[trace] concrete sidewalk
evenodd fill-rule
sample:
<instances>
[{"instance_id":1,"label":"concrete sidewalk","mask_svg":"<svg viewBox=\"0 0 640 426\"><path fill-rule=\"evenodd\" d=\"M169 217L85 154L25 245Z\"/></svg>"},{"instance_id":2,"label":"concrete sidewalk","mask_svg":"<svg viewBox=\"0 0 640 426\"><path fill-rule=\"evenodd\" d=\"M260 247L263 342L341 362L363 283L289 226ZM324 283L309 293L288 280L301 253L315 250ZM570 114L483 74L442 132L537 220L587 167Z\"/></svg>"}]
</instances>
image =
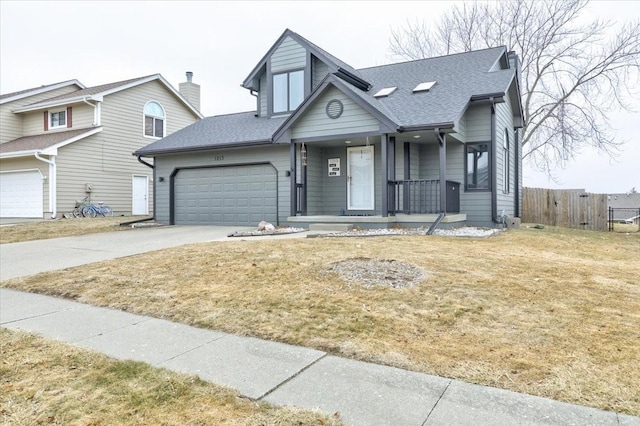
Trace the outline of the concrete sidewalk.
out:
<instances>
[{"instance_id":1,"label":"concrete sidewalk","mask_svg":"<svg viewBox=\"0 0 640 426\"><path fill-rule=\"evenodd\" d=\"M331 356L321 351L201 329L157 319L81 304L67 300L4 289L0 290L0 326L10 329L30 331L51 338L98 351L115 358L143 361L152 365L199 376L203 379L234 388L247 397L280 405L289 405L320 410L330 413L339 412L345 422L352 425L571 425L640 425L640 418L560 402L498 389L469 384L454 380Z\"/></svg>"}]
</instances>

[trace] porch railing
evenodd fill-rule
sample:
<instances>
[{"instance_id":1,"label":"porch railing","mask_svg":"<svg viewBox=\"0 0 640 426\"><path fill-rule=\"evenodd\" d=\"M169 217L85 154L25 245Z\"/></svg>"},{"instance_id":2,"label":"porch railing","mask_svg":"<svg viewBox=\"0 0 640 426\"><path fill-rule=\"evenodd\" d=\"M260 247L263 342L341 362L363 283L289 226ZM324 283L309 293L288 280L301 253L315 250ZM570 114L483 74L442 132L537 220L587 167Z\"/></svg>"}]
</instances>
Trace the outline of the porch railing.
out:
<instances>
[{"instance_id":1,"label":"porch railing","mask_svg":"<svg viewBox=\"0 0 640 426\"><path fill-rule=\"evenodd\" d=\"M388 186L389 214L399 213L410 214L433 214L441 212L440 203L440 180L397 180L389 182ZM446 181L446 213L458 213L460 210L460 182Z\"/></svg>"},{"instance_id":2,"label":"porch railing","mask_svg":"<svg viewBox=\"0 0 640 426\"><path fill-rule=\"evenodd\" d=\"M299 214L303 214L305 213L304 204L304 185L301 183L296 183L296 213Z\"/></svg>"}]
</instances>

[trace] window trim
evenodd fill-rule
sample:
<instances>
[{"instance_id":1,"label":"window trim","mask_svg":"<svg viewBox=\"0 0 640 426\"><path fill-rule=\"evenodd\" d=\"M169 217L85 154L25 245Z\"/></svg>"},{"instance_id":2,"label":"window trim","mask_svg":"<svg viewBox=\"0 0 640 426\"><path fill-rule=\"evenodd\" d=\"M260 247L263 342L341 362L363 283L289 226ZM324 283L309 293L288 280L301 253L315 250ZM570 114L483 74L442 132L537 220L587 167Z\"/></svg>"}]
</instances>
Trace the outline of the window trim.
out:
<instances>
[{"instance_id":1,"label":"window trim","mask_svg":"<svg viewBox=\"0 0 640 426\"><path fill-rule=\"evenodd\" d=\"M272 115L290 114L298 109L300 105L301 105L305 98L305 68L299 68L275 73L271 73L271 92L270 96L271 100L271 111ZM286 96L287 105L287 109L282 111L275 111L275 78L281 75L287 75L287 82L286 87L287 91ZM299 104L295 108L291 109L290 99L291 97L291 80L290 75L297 72L302 72L302 98Z\"/></svg>"},{"instance_id":2,"label":"window trim","mask_svg":"<svg viewBox=\"0 0 640 426\"><path fill-rule=\"evenodd\" d=\"M63 128L67 128L67 110L66 108L58 110L48 111L48 129L51 130L59 129ZM56 114L61 114L59 113L64 113L65 120L63 125L59 124L55 126L53 124L53 115Z\"/></svg>"},{"instance_id":3,"label":"window trim","mask_svg":"<svg viewBox=\"0 0 640 426\"><path fill-rule=\"evenodd\" d=\"M464 175L465 183L464 181L465 192L492 192L491 177L493 172L492 169L492 143L489 141L483 141L481 142L471 142L465 144L464 153ZM470 188L468 180L469 173L468 172L468 161L469 147L479 145L487 145L487 175L487 188Z\"/></svg>"},{"instance_id":4,"label":"window trim","mask_svg":"<svg viewBox=\"0 0 640 426\"><path fill-rule=\"evenodd\" d=\"M503 194L509 194L510 192L510 142L509 131L506 127L504 131L503 148Z\"/></svg>"},{"instance_id":5,"label":"window trim","mask_svg":"<svg viewBox=\"0 0 640 426\"><path fill-rule=\"evenodd\" d=\"M161 103L156 100L150 100L145 103L143 108L142 121L142 134L144 138L152 139L156 140L161 139L166 136L166 127L167 125L166 110ZM156 104L162 109L163 117L151 114L147 114L145 111L147 106L152 103ZM146 118L150 117L154 119L153 131L154 135L146 135ZM161 119L163 123L162 130L162 136L155 136L155 119Z\"/></svg>"}]
</instances>

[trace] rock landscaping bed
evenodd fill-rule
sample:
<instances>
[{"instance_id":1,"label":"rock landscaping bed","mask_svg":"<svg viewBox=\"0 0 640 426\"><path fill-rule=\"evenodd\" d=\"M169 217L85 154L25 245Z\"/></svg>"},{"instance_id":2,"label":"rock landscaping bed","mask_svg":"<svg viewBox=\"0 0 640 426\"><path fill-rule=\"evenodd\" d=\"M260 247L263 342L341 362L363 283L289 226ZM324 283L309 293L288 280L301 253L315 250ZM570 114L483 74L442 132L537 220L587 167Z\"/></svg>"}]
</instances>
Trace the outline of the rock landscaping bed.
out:
<instances>
[{"instance_id":1,"label":"rock landscaping bed","mask_svg":"<svg viewBox=\"0 0 640 426\"><path fill-rule=\"evenodd\" d=\"M287 227L282 228L276 228L273 230L269 230L243 231L236 231L232 233L228 234L228 237L240 237L263 236L271 236L304 232L308 230L303 228Z\"/></svg>"},{"instance_id":2,"label":"rock landscaping bed","mask_svg":"<svg viewBox=\"0 0 640 426\"><path fill-rule=\"evenodd\" d=\"M423 228L394 228L390 229L380 229L352 230L345 232L339 232L322 234L316 235L319 237L355 237L376 236L399 235L426 235L427 229ZM504 231L500 229L466 226L447 230L443 229L434 231L433 235L442 236L480 238L490 237Z\"/></svg>"}]
</instances>

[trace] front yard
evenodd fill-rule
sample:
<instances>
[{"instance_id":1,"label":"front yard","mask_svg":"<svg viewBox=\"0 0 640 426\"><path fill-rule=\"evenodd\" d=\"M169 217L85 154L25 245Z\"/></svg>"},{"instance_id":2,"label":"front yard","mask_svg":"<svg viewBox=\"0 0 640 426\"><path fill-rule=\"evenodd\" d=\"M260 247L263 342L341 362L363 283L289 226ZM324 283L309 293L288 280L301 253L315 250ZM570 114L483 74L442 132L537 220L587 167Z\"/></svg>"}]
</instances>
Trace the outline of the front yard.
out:
<instances>
[{"instance_id":1,"label":"front yard","mask_svg":"<svg viewBox=\"0 0 640 426\"><path fill-rule=\"evenodd\" d=\"M131 227L119 226L120 222L121 223L136 219L131 217L99 217L95 218L83 218L61 219L31 222L21 223L0 227L0 244L12 243L42 239L47 239L90 234L94 233L119 231L132 229Z\"/></svg>"},{"instance_id":2,"label":"front yard","mask_svg":"<svg viewBox=\"0 0 640 426\"><path fill-rule=\"evenodd\" d=\"M580 231L547 227L512 230L488 239L426 236L362 237L239 241L193 245L1 282L2 286L71 298L83 302L219 330L316 348L343 356L434 374L640 416L640 308L640 235ZM422 278L414 285L410 282L417 276ZM359 264L369 265L358 271Z\"/></svg>"}]
</instances>

